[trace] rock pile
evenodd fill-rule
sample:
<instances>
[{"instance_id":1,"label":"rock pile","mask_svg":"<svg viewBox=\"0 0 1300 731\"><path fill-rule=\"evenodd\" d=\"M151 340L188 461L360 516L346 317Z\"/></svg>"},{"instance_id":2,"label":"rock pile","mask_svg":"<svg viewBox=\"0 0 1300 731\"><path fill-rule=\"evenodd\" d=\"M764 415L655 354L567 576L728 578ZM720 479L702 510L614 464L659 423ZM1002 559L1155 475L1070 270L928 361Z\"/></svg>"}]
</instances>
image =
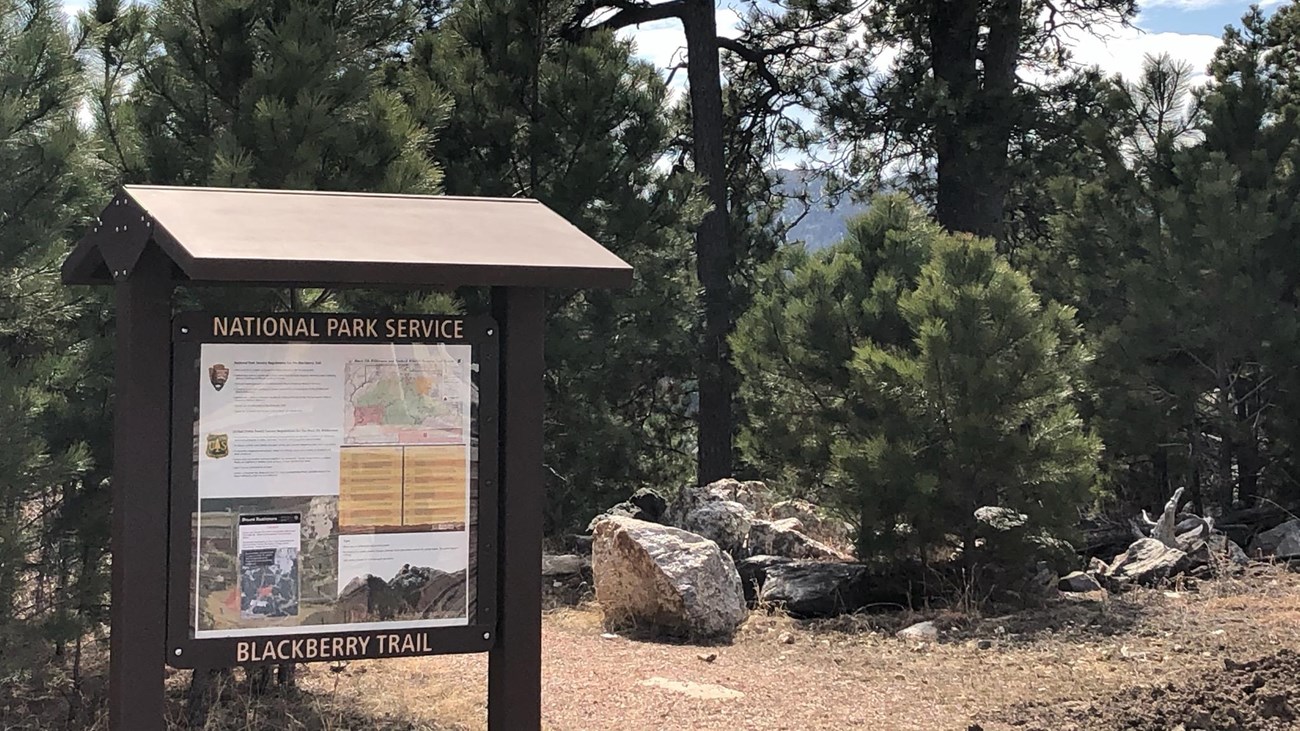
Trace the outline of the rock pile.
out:
<instances>
[{"instance_id":1,"label":"rock pile","mask_svg":"<svg viewBox=\"0 0 1300 731\"><path fill-rule=\"evenodd\" d=\"M569 595L572 602L594 590L609 623L693 638L726 638L744 621L747 607L766 606L800 618L830 617L876 604L908 602L911 587L889 587L889 577L874 575L851 555L851 526L806 500L773 501L765 484L727 479L702 486L687 486L670 500L648 489L641 490L591 521L591 537L575 537L574 553L544 558L543 573L549 594ZM1136 586L1153 586L1180 577L1203 578L1239 571L1253 558L1300 559L1300 520L1292 520L1252 536L1242 536L1237 525L1217 527L1213 519L1179 511L1183 490L1178 490L1156 520L1134 521L1129 541L1116 544L1109 562L1094 557L1086 569L1059 576L1045 561L1038 561L1032 589L1086 596ZM1017 512L993 506L978 509L975 516L988 531L1008 533L1022 532L1029 518ZM1074 556L1074 549L1062 542L1064 562ZM590 562L581 553L588 546L592 556ZM1249 553L1240 546L1249 541Z\"/></svg>"},{"instance_id":2,"label":"rock pile","mask_svg":"<svg viewBox=\"0 0 1300 731\"><path fill-rule=\"evenodd\" d=\"M669 501L650 490L641 490L596 518L589 526L593 534L592 579L597 597L611 625L633 624L675 635L714 637L729 635L755 602L779 607L796 616L828 616L856 608L865 591L866 569L855 562L849 549L852 527L806 500L775 501L763 482L726 479L702 486L687 486ZM559 557L547 557L543 567L548 587L581 580L581 566L566 557L561 571Z\"/></svg>"},{"instance_id":3,"label":"rock pile","mask_svg":"<svg viewBox=\"0 0 1300 731\"><path fill-rule=\"evenodd\" d=\"M1131 527L1135 540L1109 563L1093 557L1087 571L1073 573L1061 579L1057 587L1063 592L1089 592L1103 588L1113 591L1120 591L1130 586L1153 586L1178 577L1205 578L1238 572L1253 559L1280 560L1300 559L1300 520L1292 520L1257 534L1251 542L1249 553L1216 525L1214 519L1180 511L1183 489L1179 488L1167 503L1158 519L1152 520L1144 511L1141 522L1134 520Z\"/></svg>"}]
</instances>

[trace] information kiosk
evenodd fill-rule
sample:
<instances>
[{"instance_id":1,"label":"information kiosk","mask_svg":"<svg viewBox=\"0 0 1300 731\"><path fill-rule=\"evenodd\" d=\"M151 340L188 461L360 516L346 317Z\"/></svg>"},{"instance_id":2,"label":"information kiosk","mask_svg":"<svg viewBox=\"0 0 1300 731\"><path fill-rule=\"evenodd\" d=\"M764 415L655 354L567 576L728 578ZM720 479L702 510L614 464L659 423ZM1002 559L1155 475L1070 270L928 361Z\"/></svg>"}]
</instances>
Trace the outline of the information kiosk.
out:
<instances>
[{"instance_id":1,"label":"information kiosk","mask_svg":"<svg viewBox=\"0 0 1300 731\"><path fill-rule=\"evenodd\" d=\"M493 731L540 729L543 349L544 288L627 287L631 267L546 207L533 200L139 186L126 186L114 197L62 266L65 284L114 284L116 292L116 401L113 481L110 724L113 731L151 731L164 729L164 664L194 669L467 652L489 652L488 723ZM491 315L251 312L239 307L239 287L491 288ZM230 293L229 309L173 313L174 288L214 285Z\"/></svg>"}]
</instances>

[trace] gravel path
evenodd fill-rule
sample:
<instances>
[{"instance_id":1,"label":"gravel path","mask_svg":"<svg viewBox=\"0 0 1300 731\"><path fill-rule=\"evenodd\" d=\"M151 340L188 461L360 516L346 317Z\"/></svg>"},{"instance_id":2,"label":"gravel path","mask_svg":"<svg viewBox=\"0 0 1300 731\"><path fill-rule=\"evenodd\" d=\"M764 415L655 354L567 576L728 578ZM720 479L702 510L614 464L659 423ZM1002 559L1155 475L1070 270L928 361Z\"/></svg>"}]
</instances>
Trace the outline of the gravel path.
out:
<instances>
[{"instance_id":1,"label":"gravel path","mask_svg":"<svg viewBox=\"0 0 1300 731\"><path fill-rule=\"evenodd\" d=\"M550 612L544 624L544 724L550 731L735 730L965 729L978 722L985 730L1023 728L1040 715L1132 689L1184 681L1223 667L1226 656L1243 662L1300 646L1300 576L1277 569L1236 582L1216 582L1197 592L1140 591L1102 602L1064 603L1045 610L976 621L954 615L932 615L946 631L940 644L921 646L894 639L892 631L909 618L895 616L811 626L755 614L732 645L714 647L674 645L603 636L596 610ZM413 723L407 729L482 728L486 665L482 655L355 663L337 676L315 667L303 677L308 690L330 693L333 702Z\"/></svg>"}]
</instances>

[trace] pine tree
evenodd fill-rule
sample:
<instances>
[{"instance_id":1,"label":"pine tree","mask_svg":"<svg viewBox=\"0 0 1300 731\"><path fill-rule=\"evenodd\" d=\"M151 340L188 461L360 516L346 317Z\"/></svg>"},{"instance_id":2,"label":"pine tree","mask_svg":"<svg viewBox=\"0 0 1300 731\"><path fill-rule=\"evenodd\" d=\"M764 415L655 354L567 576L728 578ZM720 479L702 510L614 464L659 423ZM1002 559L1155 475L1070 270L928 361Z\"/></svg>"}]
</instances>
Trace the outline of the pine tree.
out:
<instances>
[{"instance_id":1,"label":"pine tree","mask_svg":"<svg viewBox=\"0 0 1300 731\"><path fill-rule=\"evenodd\" d=\"M854 426L833 444L836 463L864 521L859 545L870 549L878 536L892 542L892 525L906 522L919 546L940 546L949 534L960 535L967 559L973 560L979 507L1004 507L1029 516L1029 525L1053 535L1069 530L1094 481L1100 443L1084 429L1072 399L1080 387L1084 355L1071 309L1038 300L1025 275L1013 271L988 240L941 236L914 288L899 297L899 309L913 340L903 347L883 346L869 340L859 346L850 366L855 395L882 410L885 417Z\"/></svg>"},{"instance_id":2,"label":"pine tree","mask_svg":"<svg viewBox=\"0 0 1300 731\"><path fill-rule=\"evenodd\" d=\"M664 85L652 67L633 59L631 45L599 32L572 43L562 37L567 10L562 4L467 0L437 29L414 44L406 64L408 74L451 94L456 110L435 147L450 193L536 197L633 265L636 279L630 292L553 292L548 295L546 459L549 531L574 528L639 486L681 483L691 473L693 434L689 412L695 338L696 284L692 275L690 227L703 210L690 177L654 167L672 143Z\"/></svg>"},{"instance_id":3,"label":"pine tree","mask_svg":"<svg viewBox=\"0 0 1300 731\"><path fill-rule=\"evenodd\" d=\"M1122 166L1114 166L1108 176L1070 191L1058 223L1060 249L1082 264L1078 300L1097 339L1095 424L1107 442L1114 486L1121 499L1152 505L1163 501L1174 487L1186 486L1200 510L1228 510L1239 502L1288 488L1295 420L1287 406L1295 382L1297 342L1295 240L1297 183L1293 173L1300 150L1296 112L1283 101L1287 70L1270 64L1287 42L1284 21L1275 23L1252 10L1239 29L1229 29L1210 69L1212 82L1197 98L1197 114L1189 116L1203 140L1195 145L1170 134L1152 135L1150 122L1135 125ZM1164 62L1152 58L1139 90L1178 73L1160 69ZM1135 98L1159 96L1154 89ZM1176 119L1174 131L1187 124Z\"/></svg>"},{"instance_id":4,"label":"pine tree","mask_svg":"<svg viewBox=\"0 0 1300 731\"><path fill-rule=\"evenodd\" d=\"M955 4L897 0L875 4L867 15L864 45L868 51L836 71L820 104L822 120L851 161L850 171L865 177L896 176L916 196L933 204L936 217L947 230L968 232L1005 241L1020 215L1014 208L1024 197L1035 198L1032 185L1018 186L1018 179L1041 180L1040 157L1053 166L1062 152L1083 139L1078 130L1099 108L1090 97L1090 79L1063 75L1067 58L1063 35L1066 28L1126 20L1136 11L1132 0L1045 2L1041 0L980 0ZM876 68L878 48L899 49L887 71ZM1054 75L1042 84L1028 81L1031 71Z\"/></svg>"},{"instance_id":5,"label":"pine tree","mask_svg":"<svg viewBox=\"0 0 1300 731\"><path fill-rule=\"evenodd\" d=\"M370 0L254 2L250 0L165 0L154 7L125 6L118 0L99 0L83 17L98 66L94 109L107 158L124 182L201 186L414 193L440 193L441 172L426 153L449 109L445 97L426 89L404 94L387 81L391 56L418 33L417 3ZM395 294L358 291L329 292L295 290L240 294L246 307L291 309L364 307L376 311L453 311L458 306L448 297L432 293Z\"/></svg>"},{"instance_id":6,"label":"pine tree","mask_svg":"<svg viewBox=\"0 0 1300 731\"><path fill-rule=\"evenodd\" d=\"M903 345L909 336L898 309L898 296L913 284L942 231L902 195L876 197L865 215L850 222L846 238L834 246L811 254L799 246L785 249L759 273L760 287L749 310L741 317L732 341L741 380L741 397L747 417L740 430L739 445L746 461L758 467L776 483L801 497L822 501L831 499L831 436L855 418L874 419L882 416L871 403L858 400L852 392L850 364L857 345L870 337L881 344Z\"/></svg>"},{"instance_id":7,"label":"pine tree","mask_svg":"<svg viewBox=\"0 0 1300 731\"><path fill-rule=\"evenodd\" d=\"M1187 415L1195 400L1172 361L1149 365L1116 328L1130 310L1129 285L1147 286L1131 272L1146 259L1145 242L1152 219L1144 214L1161 206L1151 194L1159 185L1167 185L1175 153L1191 142L1198 109L1190 89L1189 69L1166 56L1148 58L1138 79L1111 78L1104 81L1111 123L1106 134L1092 136L1088 143L1105 163L1100 169L1063 177L1054 187L1056 209L1032 267L1036 286L1053 298L1076 308L1092 348L1100 355L1090 367L1091 397L1081 406L1087 419L1102 435L1107 448L1103 468L1114 497L1144 505L1160 505L1188 473L1190 438L1181 430L1193 422ZM1154 408L1147 385L1159 370L1166 378L1163 408Z\"/></svg>"},{"instance_id":8,"label":"pine tree","mask_svg":"<svg viewBox=\"0 0 1300 731\"><path fill-rule=\"evenodd\" d=\"M4 0L0 2L0 171L0 329L0 476L0 643L15 651L0 653L8 669L33 669L25 650L32 648L11 633L39 627L46 638L58 643L78 636L96 617L77 622L73 587L99 574L101 549L83 555L71 528L81 519L82 493L97 488L81 481L90 466L85 436L52 430L68 375L81 367L89 343L79 338L75 326L83 308L58 282L58 269L70 241L86 221L97 183L88 144L76 121L83 85L74 45L57 2Z\"/></svg>"},{"instance_id":9,"label":"pine tree","mask_svg":"<svg viewBox=\"0 0 1300 731\"><path fill-rule=\"evenodd\" d=\"M977 508L994 505L1026 514L1036 529L1060 529L1087 497L1099 444L1083 427L1072 403L1084 358L1070 309L1040 302L1023 275L1012 270L987 241L947 235L917 207L900 197L878 197L843 242L812 255L796 251L745 315L734 339L750 414L743 444L756 461L782 467L792 487L831 503L858 522L862 557L902 547L918 549L940 546L953 533L972 546ZM900 540L893 528L899 523L911 526L911 539Z\"/></svg>"},{"instance_id":10,"label":"pine tree","mask_svg":"<svg viewBox=\"0 0 1300 731\"><path fill-rule=\"evenodd\" d=\"M142 151L139 169L122 160L128 179L170 184L420 193L438 192L439 172L423 152L429 137L448 109L437 96L403 98L380 82L383 63L398 45L410 40L416 29L411 4L356 0L341 2L298 0L268 3L240 0L162 1L152 13L147 32L156 49L140 62L131 101Z\"/></svg>"}]
</instances>

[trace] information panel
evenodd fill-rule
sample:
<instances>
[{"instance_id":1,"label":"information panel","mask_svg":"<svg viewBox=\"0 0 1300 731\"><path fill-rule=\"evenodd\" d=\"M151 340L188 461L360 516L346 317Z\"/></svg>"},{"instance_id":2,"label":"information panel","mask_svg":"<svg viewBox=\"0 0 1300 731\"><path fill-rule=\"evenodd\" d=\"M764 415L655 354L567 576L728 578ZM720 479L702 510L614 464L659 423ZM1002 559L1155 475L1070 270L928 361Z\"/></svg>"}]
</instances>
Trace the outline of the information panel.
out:
<instances>
[{"instance_id":1,"label":"information panel","mask_svg":"<svg viewBox=\"0 0 1300 731\"><path fill-rule=\"evenodd\" d=\"M488 648L491 607L479 604L481 590L494 591L478 569L486 536L478 527L480 484L495 484L495 435L478 440L480 421L495 428L496 348L495 327L489 320L425 316L373 317L354 315L187 315L178 319L175 350L177 433L189 436L183 469L174 469L169 639L175 666L196 666L438 653L438 629L462 631L451 652L471 639Z\"/></svg>"}]
</instances>

